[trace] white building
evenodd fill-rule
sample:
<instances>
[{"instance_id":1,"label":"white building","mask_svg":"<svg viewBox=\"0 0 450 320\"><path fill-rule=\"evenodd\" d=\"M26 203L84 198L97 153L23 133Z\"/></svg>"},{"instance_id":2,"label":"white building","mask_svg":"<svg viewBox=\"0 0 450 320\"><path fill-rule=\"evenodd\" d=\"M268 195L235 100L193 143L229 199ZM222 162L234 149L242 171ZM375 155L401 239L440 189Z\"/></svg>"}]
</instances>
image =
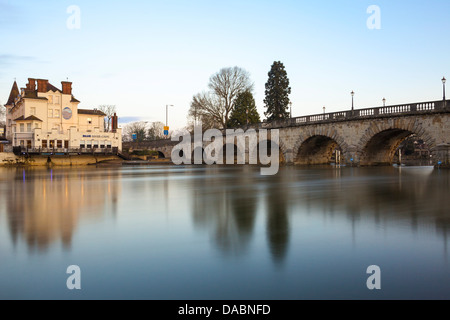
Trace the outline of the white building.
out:
<instances>
[{"instance_id":1,"label":"white building","mask_svg":"<svg viewBox=\"0 0 450 320\"><path fill-rule=\"evenodd\" d=\"M60 152L64 153L71 152L85 153L106 152L116 152L122 150L122 140L121 129L117 127L117 116L112 117L112 131L106 133L104 123L105 113L95 109L91 110L78 108L79 101L72 95L72 82L62 81L62 90L58 89L46 80L29 78L27 86L19 91L16 81L14 83L6 106L6 137L11 143L13 147L22 147L20 151L35 152Z\"/></svg>"}]
</instances>

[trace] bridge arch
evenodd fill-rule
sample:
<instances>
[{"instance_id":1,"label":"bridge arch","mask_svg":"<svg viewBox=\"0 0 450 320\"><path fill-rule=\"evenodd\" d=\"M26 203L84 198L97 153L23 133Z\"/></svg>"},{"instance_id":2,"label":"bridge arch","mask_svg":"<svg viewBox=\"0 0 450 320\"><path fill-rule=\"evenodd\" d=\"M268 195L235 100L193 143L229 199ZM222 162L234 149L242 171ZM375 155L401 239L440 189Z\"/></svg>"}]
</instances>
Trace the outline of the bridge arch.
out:
<instances>
[{"instance_id":1,"label":"bridge arch","mask_svg":"<svg viewBox=\"0 0 450 320\"><path fill-rule=\"evenodd\" d=\"M372 165L388 165L392 164L395 153L402 142L412 135L415 135L426 143L431 150L436 146L436 142L423 126L414 119L394 119L388 122L373 124L367 129L358 144L357 149L358 158L359 165L365 166Z\"/></svg>"},{"instance_id":2,"label":"bridge arch","mask_svg":"<svg viewBox=\"0 0 450 320\"><path fill-rule=\"evenodd\" d=\"M300 135L300 136L294 146L293 151L293 160L295 165L314 165L329 164L332 162L336 162L336 159L332 160L338 150L339 154L340 162L344 163L351 158L348 147L343 138L339 135L335 129L326 129L318 127L311 131Z\"/></svg>"},{"instance_id":3,"label":"bridge arch","mask_svg":"<svg viewBox=\"0 0 450 320\"><path fill-rule=\"evenodd\" d=\"M155 151L157 154L157 158L160 159L165 159L166 157L166 155L164 154L165 153L159 150L155 150Z\"/></svg>"}]
</instances>

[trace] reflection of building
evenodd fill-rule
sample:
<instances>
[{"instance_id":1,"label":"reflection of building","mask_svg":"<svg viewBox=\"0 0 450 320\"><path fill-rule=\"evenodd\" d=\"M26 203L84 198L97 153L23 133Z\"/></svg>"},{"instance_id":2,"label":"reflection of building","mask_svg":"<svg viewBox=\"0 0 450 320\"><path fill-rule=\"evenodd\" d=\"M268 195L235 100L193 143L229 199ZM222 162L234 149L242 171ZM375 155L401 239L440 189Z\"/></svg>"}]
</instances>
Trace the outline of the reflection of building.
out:
<instances>
[{"instance_id":1,"label":"reflection of building","mask_svg":"<svg viewBox=\"0 0 450 320\"><path fill-rule=\"evenodd\" d=\"M14 83L6 106L6 138L11 141L13 147L20 146L29 150L38 151L54 150L67 152L75 149L79 152L103 152L122 149L121 130L114 125L117 121L114 116L112 132L105 132L104 125L104 113L96 109L90 110L78 108L79 101L72 95L72 82L62 81L62 90L58 89L46 80L29 78L27 86L19 91L16 81Z\"/></svg>"},{"instance_id":2,"label":"reflection of building","mask_svg":"<svg viewBox=\"0 0 450 320\"><path fill-rule=\"evenodd\" d=\"M34 169L29 170L18 168L19 169L5 171L5 176L11 183L9 188L4 194L6 205L7 219L13 243L18 244L23 238L30 250L36 249L43 250L52 244L60 242L66 247L70 247L74 233L81 222L103 218L103 212L110 214L112 218L116 209L117 198L120 193L120 184L116 183L112 174L106 170L101 172L97 179L94 172L87 170L78 171L68 170L56 170ZM98 179L95 184L91 182Z\"/></svg>"}]
</instances>

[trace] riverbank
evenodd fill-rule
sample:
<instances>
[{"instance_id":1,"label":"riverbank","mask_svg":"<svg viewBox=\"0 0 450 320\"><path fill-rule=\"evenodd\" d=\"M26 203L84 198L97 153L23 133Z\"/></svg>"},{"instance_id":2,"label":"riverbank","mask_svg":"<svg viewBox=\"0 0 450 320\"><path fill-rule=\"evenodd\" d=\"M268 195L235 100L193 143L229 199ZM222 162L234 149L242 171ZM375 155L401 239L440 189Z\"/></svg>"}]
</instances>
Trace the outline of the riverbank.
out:
<instances>
[{"instance_id":1,"label":"riverbank","mask_svg":"<svg viewBox=\"0 0 450 320\"><path fill-rule=\"evenodd\" d=\"M134 165L169 165L174 163L168 159L134 160L125 160L115 155L50 155L52 156L42 155L18 156L13 153L4 152L0 154L0 166L81 166L94 165L111 166Z\"/></svg>"},{"instance_id":2,"label":"riverbank","mask_svg":"<svg viewBox=\"0 0 450 320\"><path fill-rule=\"evenodd\" d=\"M0 166L70 166L74 166L93 165L101 163L114 163L118 164L125 160L123 160L115 155L50 155L52 156L42 155L18 156L13 153L4 153L0 153Z\"/></svg>"}]
</instances>

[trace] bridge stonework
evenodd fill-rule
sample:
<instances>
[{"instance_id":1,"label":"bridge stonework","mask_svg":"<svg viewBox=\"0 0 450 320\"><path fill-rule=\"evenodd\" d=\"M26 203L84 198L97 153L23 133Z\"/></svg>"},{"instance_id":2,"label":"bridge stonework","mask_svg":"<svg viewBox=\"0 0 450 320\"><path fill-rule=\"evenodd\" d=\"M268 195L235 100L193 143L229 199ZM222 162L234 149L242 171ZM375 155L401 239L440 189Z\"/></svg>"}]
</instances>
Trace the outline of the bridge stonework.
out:
<instances>
[{"instance_id":1,"label":"bridge stonework","mask_svg":"<svg viewBox=\"0 0 450 320\"><path fill-rule=\"evenodd\" d=\"M450 107L450 103L442 101L411 104L406 105L363 109L281 120L270 123L260 123L249 127L257 130L264 129L278 129L280 138L279 145L280 152L286 164L312 165L330 163L333 155L338 149L340 156L340 163L357 166L388 165L392 163L395 153L402 141L413 134L424 141L431 151L432 160L435 165L450 166ZM148 143L146 148L163 152L166 157L170 157L172 149L178 143L166 139L165 142Z\"/></svg>"}]
</instances>

